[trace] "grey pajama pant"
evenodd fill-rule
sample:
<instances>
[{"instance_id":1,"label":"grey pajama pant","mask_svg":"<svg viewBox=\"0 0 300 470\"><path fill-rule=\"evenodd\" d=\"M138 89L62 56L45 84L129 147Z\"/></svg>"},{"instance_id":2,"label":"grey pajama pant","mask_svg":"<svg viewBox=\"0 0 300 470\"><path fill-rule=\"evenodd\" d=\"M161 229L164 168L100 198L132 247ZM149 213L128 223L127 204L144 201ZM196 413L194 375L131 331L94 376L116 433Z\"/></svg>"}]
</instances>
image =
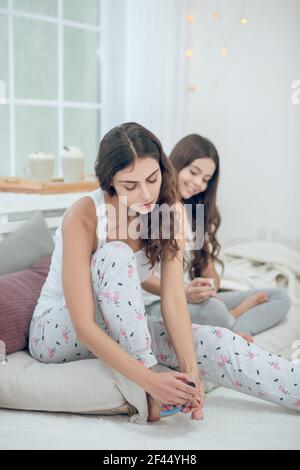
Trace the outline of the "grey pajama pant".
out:
<instances>
[{"instance_id":1,"label":"grey pajama pant","mask_svg":"<svg viewBox=\"0 0 300 470\"><path fill-rule=\"evenodd\" d=\"M123 242L109 242L101 246L93 255L91 261L91 268L95 305L95 322L127 352L147 368L151 367L158 362L178 371L178 363L174 349L170 342L167 330L162 319L146 315L136 263L136 258L131 248ZM249 343L228 329L193 324L193 338L201 377L221 385L300 411L300 365L294 365L289 361L267 352ZM95 357L86 347L79 342L66 305L61 301L55 305L38 307L30 325L29 348L31 354L38 361L48 363L58 363Z\"/></svg>"},{"instance_id":2,"label":"grey pajama pant","mask_svg":"<svg viewBox=\"0 0 300 470\"><path fill-rule=\"evenodd\" d=\"M224 327L236 331L241 331L250 335L254 335L272 327L284 318L290 309L291 301L287 293L284 289L274 288L258 289L243 291L218 292L218 296L221 300L212 297L203 302L196 304L189 303L188 306L192 322L197 324ZM229 311L236 308L240 303L251 295L261 292L268 293L268 302L256 306L236 319ZM150 305L146 306L147 313L152 316L162 318L160 300L154 302Z\"/></svg>"}]
</instances>

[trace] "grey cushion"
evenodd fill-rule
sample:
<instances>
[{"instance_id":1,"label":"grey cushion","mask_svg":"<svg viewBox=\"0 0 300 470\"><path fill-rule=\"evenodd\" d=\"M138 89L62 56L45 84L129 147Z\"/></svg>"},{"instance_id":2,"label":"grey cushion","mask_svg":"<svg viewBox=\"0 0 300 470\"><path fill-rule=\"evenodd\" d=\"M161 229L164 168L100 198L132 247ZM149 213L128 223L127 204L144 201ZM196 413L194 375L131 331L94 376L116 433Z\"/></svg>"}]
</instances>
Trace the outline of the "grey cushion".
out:
<instances>
[{"instance_id":1,"label":"grey cushion","mask_svg":"<svg viewBox=\"0 0 300 470\"><path fill-rule=\"evenodd\" d=\"M41 211L36 211L33 216L10 235L3 239L0 244L0 275L10 274L10 273L23 270L28 268L41 258L52 253L54 248L54 242L50 231L43 215Z\"/></svg>"}]
</instances>

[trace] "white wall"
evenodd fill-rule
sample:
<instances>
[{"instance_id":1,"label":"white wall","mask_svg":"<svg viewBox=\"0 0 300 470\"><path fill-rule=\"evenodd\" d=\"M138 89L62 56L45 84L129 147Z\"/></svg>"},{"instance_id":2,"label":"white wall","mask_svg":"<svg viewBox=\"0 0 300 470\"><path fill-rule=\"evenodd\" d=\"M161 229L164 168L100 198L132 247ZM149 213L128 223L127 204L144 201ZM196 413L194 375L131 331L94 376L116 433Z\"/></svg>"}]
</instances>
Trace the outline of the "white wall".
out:
<instances>
[{"instance_id":1,"label":"white wall","mask_svg":"<svg viewBox=\"0 0 300 470\"><path fill-rule=\"evenodd\" d=\"M229 38L229 45L220 38L220 25L212 17L216 4L210 0L194 0L190 5L197 19L190 27L190 43L194 53L190 65L190 82L198 88L189 95L187 131L203 134L212 140L220 152L222 172L219 200L223 221L220 237L223 244L230 244L236 240L253 239L267 239L275 241L285 241L292 247L300 248L300 105L291 104L292 82L300 78L300 0L252 0L245 3L249 24L245 27L239 25L242 0L221 1L222 22L225 39ZM225 45L229 48L229 55L223 58L218 51Z\"/></svg>"}]
</instances>

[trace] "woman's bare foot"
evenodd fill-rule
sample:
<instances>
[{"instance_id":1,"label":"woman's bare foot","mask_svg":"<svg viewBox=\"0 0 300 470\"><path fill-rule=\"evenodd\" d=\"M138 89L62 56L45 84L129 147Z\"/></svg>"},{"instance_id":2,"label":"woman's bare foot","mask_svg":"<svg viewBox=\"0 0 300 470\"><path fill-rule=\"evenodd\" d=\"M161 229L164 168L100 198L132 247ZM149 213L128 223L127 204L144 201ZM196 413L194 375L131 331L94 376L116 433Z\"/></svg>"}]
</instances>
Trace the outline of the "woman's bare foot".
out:
<instances>
[{"instance_id":1,"label":"woman's bare foot","mask_svg":"<svg viewBox=\"0 0 300 470\"><path fill-rule=\"evenodd\" d=\"M148 417L147 421L152 422L160 420L161 416L160 417L160 412L164 410L169 410L173 409L173 405L162 405L150 395L146 392L147 399L148 405Z\"/></svg>"},{"instance_id":2,"label":"woman's bare foot","mask_svg":"<svg viewBox=\"0 0 300 470\"><path fill-rule=\"evenodd\" d=\"M250 296L241 302L242 303L235 308L231 310L230 311L232 315L236 318L240 317L240 316L248 311L252 308L268 301L268 296L267 294L262 292L263 293L258 293Z\"/></svg>"},{"instance_id":3,"label":"woman's bare foot","mask_svg":"<svg viewBox=\"0 0 300 470\"><path fill-rule=\"evenodd\" d=\"M236 332L236 334L237 334L247 341L248 342L252 343L254 342L254 338L252 336L245 334L247 333L240 332Z\"/></svg>"},{"instance_id":4,"label":"woman's bare foot","mask_svg":"<svg viewBox=\"0 0 300 470\"><path fill-rule=\"evenodd\" d=\"M160 416L161 406L159 402L153 398L150 394L146 393L148 405L148 417L147 421L152 422L160 420Z\"/></svg>"}]
</instances>

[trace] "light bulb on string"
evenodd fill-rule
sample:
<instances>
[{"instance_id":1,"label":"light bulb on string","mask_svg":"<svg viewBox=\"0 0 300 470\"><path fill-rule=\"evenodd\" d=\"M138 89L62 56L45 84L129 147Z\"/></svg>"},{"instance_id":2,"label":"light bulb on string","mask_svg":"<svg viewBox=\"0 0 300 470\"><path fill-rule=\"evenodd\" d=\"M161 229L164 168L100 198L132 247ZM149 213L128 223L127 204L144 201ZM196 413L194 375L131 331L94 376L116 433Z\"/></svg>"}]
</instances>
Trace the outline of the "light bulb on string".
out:
<instances>
[{"instance_id":1,"label":"light bulb on string","mask_svg":"<svg viewBox=\"0 0 300 470\"><path fill-rule=\"evenodd\" d=\"M230 46L234 39L234 37L240 28L239 24L245 26L247 26L249 22L245 11L246 5L246 0L241 0L241 8L240 13L235 21L231 31L226 32L224 22L224 17L226 16L223 10L224 5L221 5L221 0L216 0L215 9L212 14L215 19L218 20L218 27L220 39L220 47L219 51L221 56L226 57L228 56L230 52L228 46ZM223 43L227 45L222 47L221 47Z\"/></svg>"},{"instance_id":2,"label":"light bulb on string","mask_svg":"<svg viewBox=\"0 0 300 470\"><path fill-rule=\"evenodd\" d=\"M187 49L185 53L186 57L190 58L191 56L192 58L193 53L194 52L190 49L188 49L188 51Z\"/></svg>"},{"instance_id":3,"label":"light bulb on string","mask_svg":"<svg viewBox=\"0 0 300 470\"><path fill-rule=\"evenodd\" d=\"M186 20L190 23L194 22L195 18L196 17L192 14L190 14L186 16Z\"/></svg>"},{"instance_id":4,"label":"light bulb on string","mask_svg":"<svg viewBox=\"0 0 300 470\"><path fill-rule=\"evenodd\" d=\"M227 47L223 47L220 52L223 57L224 57L228 56L229 52L228 48Z\"/></svg>"}]
</instances>

